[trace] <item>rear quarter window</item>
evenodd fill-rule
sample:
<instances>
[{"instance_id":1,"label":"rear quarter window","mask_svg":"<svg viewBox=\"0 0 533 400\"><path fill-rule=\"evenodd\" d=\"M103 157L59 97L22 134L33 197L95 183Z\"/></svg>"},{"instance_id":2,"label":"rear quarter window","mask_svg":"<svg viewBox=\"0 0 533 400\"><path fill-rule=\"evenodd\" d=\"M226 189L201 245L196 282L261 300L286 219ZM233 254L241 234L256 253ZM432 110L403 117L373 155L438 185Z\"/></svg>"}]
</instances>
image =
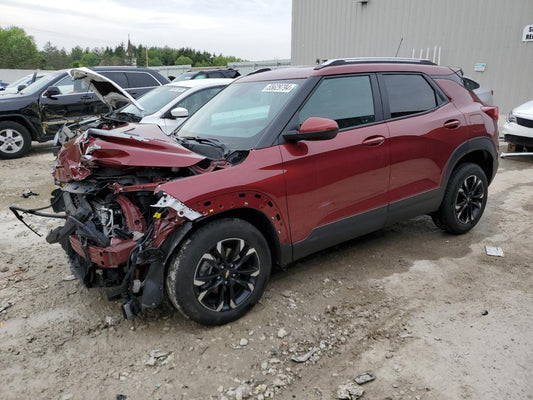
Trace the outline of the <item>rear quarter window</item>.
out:
<instances>
[{"instance_id":1,"label":"rear quarter window","mask_svg":"<svg viewBox=\"0 0 533 400\"><path fill-rule=\"evenodd\" d=\"M124 72L108 71L109 72L103 71L98 73L108 78L119 85L120 87L124 88L128 88L128 81Z\"/></svg>"},{"instance_id":2,"label":"rear quarter window","mask_svg":"<svg viewBox=\"0 0 533 400\"><path fill-rule=\"evenodd\" d=\"M424 112L436 108L439 103L437 95L434 89L422 75L414 74L384 74L382 78L386 88L387 95L391 119Z\"/></svg>"},{"instance_id":3,"label":"rear quarter window","mask_svg":"<svg viewBox=\"0 0 533 400\"><path fill-rule=\"evenodd\" d=\"M152 75L145 72L126 72L126 75L129 82L129 88L152 87L161 85Z\"/></svg>"}]
</instances>

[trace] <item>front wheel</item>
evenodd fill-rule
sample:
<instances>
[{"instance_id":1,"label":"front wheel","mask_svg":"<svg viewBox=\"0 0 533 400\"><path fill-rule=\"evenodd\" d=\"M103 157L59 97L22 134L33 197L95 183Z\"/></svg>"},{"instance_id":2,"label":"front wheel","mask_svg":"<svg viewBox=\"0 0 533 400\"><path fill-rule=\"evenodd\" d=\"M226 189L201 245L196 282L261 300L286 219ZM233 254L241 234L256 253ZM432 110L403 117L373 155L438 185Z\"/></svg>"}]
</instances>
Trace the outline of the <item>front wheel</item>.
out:
<instances>
[{"instance_id":1,"label":"front wheel","mask_svg":"<svg viewBox=\"0 0 533 400\"><path fill-rule=\"evenodd\" d=\"M241 317L260 299L265 288L271 271L271 256L267 242L264 237L252 224L239 219L227 218L208 223L193 233L183 244L172 261L167 274L166 285L169 298L174 306L192 320L205 325L221 325L235 320Z\"/></svg>"},{"instance_id":2,"label":"front wheel","mask_svg":"<svg viewBox=\"0 0 533 400\"><path fill-rule=\"evenodd\" d=\"M457 167L453 172L448 183L444 197L439 210L432 215L433 220L438 227L452 234L462 234L467 232L475 226L479 221L482 215L486 205L488 192L488 185L486 176L484 172L477 164L469 163L465 163Z\"/></svg>"},{"instance_id":3,"label":"front wheel","mask_svg":"<svg viewBox=\"0 0 533 400\"><path fill-rule=\"evenodd\" d=\"M31 145L31 135L25 127L18 123L10 121L0 121L0 159L12 159L21 157L29 152Z\"/></svg>"}]
</instances>

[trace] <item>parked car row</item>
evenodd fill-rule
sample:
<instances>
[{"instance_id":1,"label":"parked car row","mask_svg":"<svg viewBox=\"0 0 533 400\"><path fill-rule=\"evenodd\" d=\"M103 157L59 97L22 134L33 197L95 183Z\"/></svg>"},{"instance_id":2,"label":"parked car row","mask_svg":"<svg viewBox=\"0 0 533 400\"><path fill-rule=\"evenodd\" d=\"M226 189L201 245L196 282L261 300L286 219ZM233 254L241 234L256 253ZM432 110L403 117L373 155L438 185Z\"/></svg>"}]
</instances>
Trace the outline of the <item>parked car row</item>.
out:
<instances>
[{"instance_id":1,"label":"parked car row","mask_svg":"<svg viewBox=\"0 0 533 400\"><path fill-rule=\"evenodd\" d=\"M89 128L108 129L113 129L139 123L158 125L163 132L169 135L190 115L195 112L223 88L233 81L230 79L213 79L172 82L154 89L135 100L129 96L127 92L114 82L94 71L86 68L78 68L71 71L72 78L83 81L108 107L112 111L103 115L85 119L75 124L65 125L59 129L55 140L57 145L62 145L68 140L84 132Z\"/></svg>"},{"instance_id":2,"label":"parked car row","mask_svg":"<svg viewBox=\"0 0 533 400\"><path fill-rule=\"evenodd\" d=\"M74 80L69 74L67 70L63 70L45 75L19 92L10 95L0 96L0 158L6 159L20 157L26 154L30 149L32 141L44 142L53 139L59 128L66 123L74 122L89 116L107 113L109 109L88 87L82 80ZM132 97L139 97L153 88L163 85L170 81L153 69L145 68L111 67L95 67L91 69L96 71L122 86Z\"/></svg>"},{"instance_id":3,"label":"parked car row","mask_svg":"<svg viewBox=\"0 0 533 400\"><path fill-rule=\"evenodd\" d=\"M223 324L241 317L262 297L273 266L283 266L312 253L395 222L421 214L430 214L437 226L455 235L467 232L478 223L484 211L491 182L498 167L498 109L469 94L457 69L438 66L425 60L403 59L338 59L313 67L287 68L261 72L236 79L195 112L191 105L173 104L166 112L175 117L193 114L170 135L162 131L163 124L116 124L113 120L131 111L136 122L156 99L149 95L110 115L63 145L52 169L58 187L53 193L52 208L66 223L48 233L47 242L61 244L69 258L73 273L88 287L107 286L109 298L124 298L123 314L130 319L143 308L157 307L166 294L175 307L193 320L206 325ZM121 102L124 98L111 90L103 92L109 83L83 70L73 70L73 76L84 81L104 98ZM11 207L22 221L23 213L41 215L40 211ZM180 81L166 87L180 89ZM169 93L160 88L161 96ZM157 106L167 102L161 98Z\"/></svg>"}]
</instances>

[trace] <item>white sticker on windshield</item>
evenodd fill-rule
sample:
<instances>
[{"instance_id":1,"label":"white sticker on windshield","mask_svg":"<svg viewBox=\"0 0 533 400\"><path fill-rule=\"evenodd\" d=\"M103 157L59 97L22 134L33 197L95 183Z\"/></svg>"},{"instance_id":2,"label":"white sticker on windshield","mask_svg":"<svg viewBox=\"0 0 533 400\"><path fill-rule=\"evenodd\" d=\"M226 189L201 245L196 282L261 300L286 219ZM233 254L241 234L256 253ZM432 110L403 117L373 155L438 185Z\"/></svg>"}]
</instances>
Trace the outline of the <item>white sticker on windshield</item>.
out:
<instances>
[{"instance_id":1,"label":"white sticker on windshield","mask_svg":"<svg viewBox=\"0 0 533 400\"><path fill-rule=\"evenodd\" d=\"M264 92L286 93L287 93L291 92L297 85L298 84L280 83L270 83L261 91Z\"/></svg>"},{"instance_id":2,"label":"white sticker on windshield","mask_svg":"<svg viewBox=\"0 0 533 400\"><path fill-rule=\"evenodd\" d=\"M184 92L188 89L186 88L181 87L177 87L175 88L171 88L170 91L173 92L180 92L178 93Z\"/></svg>"}]
</instances>

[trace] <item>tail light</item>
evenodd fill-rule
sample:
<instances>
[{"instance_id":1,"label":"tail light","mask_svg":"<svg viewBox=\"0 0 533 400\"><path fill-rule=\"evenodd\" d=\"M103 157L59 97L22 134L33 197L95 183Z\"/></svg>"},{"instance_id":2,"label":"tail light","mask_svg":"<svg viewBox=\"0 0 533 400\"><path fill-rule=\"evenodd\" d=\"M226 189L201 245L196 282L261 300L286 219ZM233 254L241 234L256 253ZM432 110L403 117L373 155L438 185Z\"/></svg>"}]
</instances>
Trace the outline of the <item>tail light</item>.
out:
<instances>
[{"instance_id":1,"label":"tail light","mask_svg":"<svg viewBox=\"0 0 533 400\"><path fill-rule=\"evenodd\" d=\"M481 109L484 112L488 115L495 121L497 121L499 116L499 108L496 106L482 106Z\"/></svg>"}]
</instances>

